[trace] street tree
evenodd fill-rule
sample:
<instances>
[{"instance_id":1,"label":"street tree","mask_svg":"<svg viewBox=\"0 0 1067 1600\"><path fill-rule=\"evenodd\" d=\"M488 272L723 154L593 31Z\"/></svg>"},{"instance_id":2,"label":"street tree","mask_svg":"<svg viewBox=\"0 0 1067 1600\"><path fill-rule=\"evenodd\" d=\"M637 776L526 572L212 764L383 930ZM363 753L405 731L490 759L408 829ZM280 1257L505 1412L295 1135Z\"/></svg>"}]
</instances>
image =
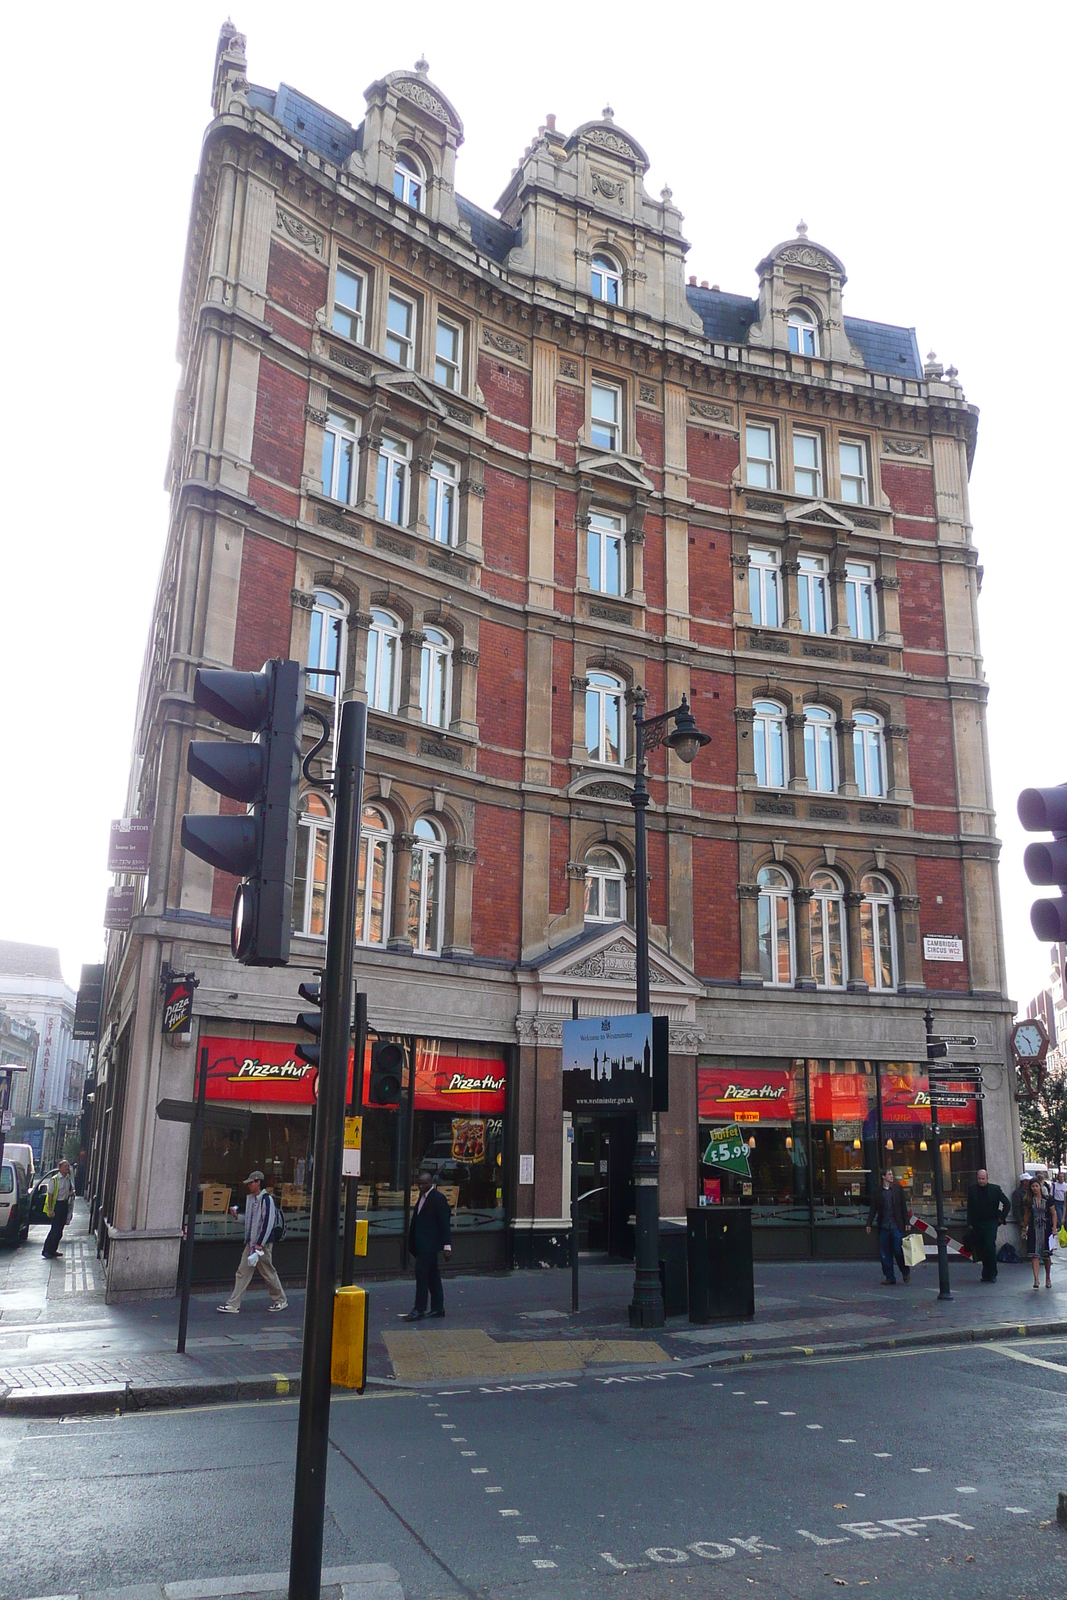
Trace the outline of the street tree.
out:
<instances>
[{"instance_id":1,"label":"street tree","mask_svg":"<svg viewBox=\"0 0 1067 1600\"><path fill-rule=\"evenodd\" d=\"M1051 1167L1061 1168L1067 1159L1067 1071L1060 1066L1049 1070L1038 1098L1020 1102L1020 1118L1024 1144L1034 1158L1041 1160Z\"/></svg>"}]
</instances>

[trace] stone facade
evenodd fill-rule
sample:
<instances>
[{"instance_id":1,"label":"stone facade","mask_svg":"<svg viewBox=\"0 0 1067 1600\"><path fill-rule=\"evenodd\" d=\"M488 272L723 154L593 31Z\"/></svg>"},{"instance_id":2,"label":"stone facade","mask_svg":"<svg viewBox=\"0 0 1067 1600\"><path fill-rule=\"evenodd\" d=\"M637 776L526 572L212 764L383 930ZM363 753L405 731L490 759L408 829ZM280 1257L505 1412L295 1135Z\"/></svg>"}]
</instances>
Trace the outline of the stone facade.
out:
<instances>
[{"instance_id":1,"label":"stone facade","mask_svg":"<svg viewBox=\"0 0 1067 1600\"><path fill-rule=\"evenodd\" d=\"M187 1130L153 1117L158 1098L191 1094L194 1052L160 1040L158 979L161 963L198 972L197 1016L293 1026L299 970L321 964L321 939L295 937L292 971L244 970L227 956L232 882L179 849L180 816L215 802L184 770L188 739L212 728L191 704L198 664L254 668L276 654L308 660L323 590L343 614L342 693L366 698L376 612L391 616L398 636L395 698L371 706L366 792L391 830L386 937L360 950L357 975L381 1030L450 1032L512 1047L507 1217L515 1235L560 1234L567 1170L560 1093L560 1026L577 997L584 1015L633 1009L631 929L585 920L591 851L611 851L632 901L631 762L591 751L598 679L619 697L624 727L638 687L655 713L687 696L712 743L688 768L666 749L650 758L649 860L655 1009L671 1016L673 1101L661 1127L664 1215L696 1203L695 1063L699 1056L922 1059L926 1002L943 1030L979 1038L969 1057L989 1065L984 1144L994 1178L1014 1173L1019 1133L1006 1070L1006 1000L977 610L980 575L966 495L978 419L953 370L919 361L912 332L845 316L841 260L800 231L761 260L753 300L687 282L682 217L669 190L645 192L646 153L606 112L569 134L541 127L490 216L456 195L461 120L421 64L372 83L358 127L293 93L249 84L243 39L228 24L219 41L212 120L195 186L182 297L178 391L169 464L172 513L140 694L131 810L153 817L151 874L131 932L111 935L98 1104L116 1109L94 1159L112 1293L166 1292L174 1282ZM444 852L444 908L436 955L413 955L408 890L419 819L429 819ZM846 982L821 989L812 974L811 874L823 871L838 885ZM789 981L769 987L760 931L761 870L779 868L793 900ZM890 893L896 981L879 991L864 979L864 883L874 873ZM771 701L782 712L783 781L763 782L757 706ZM832 783L813 786L805 747L813 704L828 712ZM448 644L444 716L428 719L421 670L437 634ZM753 550L774 565L775 615L753 615ZM857 563L869 572L874 628L855 622ZM884 776L856 770L871 725ZM534 1183L517 1184L518 1151L534 1154ZM610 536L619 577L593 568Z\"/></svg>"}]
</instances>

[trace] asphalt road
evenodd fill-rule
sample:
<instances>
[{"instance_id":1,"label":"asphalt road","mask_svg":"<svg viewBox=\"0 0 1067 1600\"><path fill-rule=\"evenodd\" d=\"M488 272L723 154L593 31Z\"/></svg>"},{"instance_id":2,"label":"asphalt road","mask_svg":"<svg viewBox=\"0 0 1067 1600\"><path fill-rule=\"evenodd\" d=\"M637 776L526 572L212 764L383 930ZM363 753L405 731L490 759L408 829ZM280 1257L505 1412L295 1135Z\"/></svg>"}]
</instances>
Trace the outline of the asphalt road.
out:
<instances>
[{"instance_id":1,"label":"asphalt road","mask_svg":"<svg viewBox=\"0 0 1067 1600\"><path fill-rule=\"evenodd\" d=\"M789 1363L721 1374L672 1366L623 1379L589 1373L582 1380L484 1384L412 1394L383 1389L334 1402L325 1553L326 1564L384 1560L400 1570L406 1599L647 1600L763 1594L786 1600L863 1587L904 1600L1066 1600L1067 1531L1055 1522L1056 1491L1067 1486L1067 1340ZM0 1595L11 1600L144 1583L286 1568L297 1405L284 1402L70 1421L0 1420Z\"/></svg>"}]
</instances>

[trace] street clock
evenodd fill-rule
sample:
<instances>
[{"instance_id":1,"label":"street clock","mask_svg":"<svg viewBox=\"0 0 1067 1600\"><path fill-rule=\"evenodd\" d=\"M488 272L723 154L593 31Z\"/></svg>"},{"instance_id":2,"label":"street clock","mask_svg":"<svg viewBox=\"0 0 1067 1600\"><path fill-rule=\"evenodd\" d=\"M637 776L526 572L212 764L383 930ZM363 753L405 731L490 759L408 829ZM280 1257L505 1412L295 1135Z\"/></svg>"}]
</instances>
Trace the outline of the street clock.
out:
<instances>
[{"instance_id":1,"label":"street clock","mask_svg":"<svg viewBox=\"0 0 1067 1600\"><path fill-rule=\"evenodd\" d=\"M1010 1036L1010 1044L1019 1075L1017 1099L1036 1099L1041 1093L1046 1073L1045 1062L1050 1042L1046 1028L1040 1018L1028 1018L1014 1024Z\"/></svg>"}]
</instances>

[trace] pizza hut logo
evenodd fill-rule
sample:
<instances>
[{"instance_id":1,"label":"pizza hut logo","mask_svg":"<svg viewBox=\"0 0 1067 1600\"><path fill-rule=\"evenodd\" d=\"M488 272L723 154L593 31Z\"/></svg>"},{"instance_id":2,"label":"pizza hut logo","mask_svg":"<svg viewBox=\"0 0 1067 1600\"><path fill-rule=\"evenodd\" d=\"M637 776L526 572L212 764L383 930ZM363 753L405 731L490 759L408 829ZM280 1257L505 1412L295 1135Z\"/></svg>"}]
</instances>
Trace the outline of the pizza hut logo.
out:
<instances>
[{"instance_id":1,"label":"pizza hut logo","mask_svg":"<svg viewBox=\"0 0 1067 1600\"><path fill-rule=\"evenodd\" d=\"M293 1059L280 1063L264 1062L256 1058L246 1058L240 1065L236 1073L227 1074L227 1082L250 1081L301 1081L316 1070L312 1065Z\"/></svg>"},{"instance_id":2,"label":"pizza hut logo","mask_svg":"<svg viewBox=\"0 0 1067 1600\"><path fill-rule=\"evenodd\" d=\"M727 1084L720 1098L721 1101L778 1101L786 1095L786 1086L775 1087L769 1084L764 1084L759 1087L734 1084Z\"/></svg>"},{"instance_id":3,"label":"pizza hut logo","mask_svg":"<svg viewBox=\"0 0 1067 1600\"><path fill-rule=\"evenodd\" d=\"M488 1072L482 1077L468 1076L458 1071L451 1075L447 1084L442 1086L440 1092L446 1094L497 1093L503 1090L506 1078Z\"/></svg>"}]
</instances>

